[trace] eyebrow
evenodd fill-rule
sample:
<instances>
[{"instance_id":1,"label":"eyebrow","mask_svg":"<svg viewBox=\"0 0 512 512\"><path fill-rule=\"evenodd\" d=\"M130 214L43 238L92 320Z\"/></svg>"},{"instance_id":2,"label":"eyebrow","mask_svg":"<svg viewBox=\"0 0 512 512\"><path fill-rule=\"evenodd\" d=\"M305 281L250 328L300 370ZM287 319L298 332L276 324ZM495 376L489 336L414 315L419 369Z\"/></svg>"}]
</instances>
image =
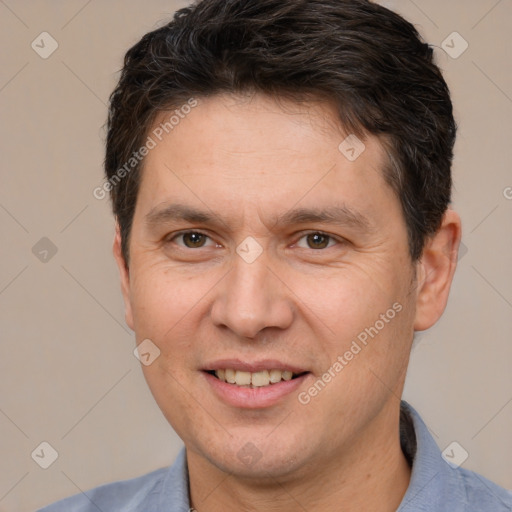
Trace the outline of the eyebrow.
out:
<instances>
[{"instance_id":1,"label":"eyebrow","mask_svg":"<svg viewBox=\"0 0 512 512\"><path fill-rule=\"evenodd\" d=\"M350 208L345 205L340 205L325 208L296 208L277 216L273 225L288 225L312 223L321 223L346 226L369 232L373 224L361 213ZM228 225L221 217L210 211L197 209L188 205L173 203L162 207L157 206L151 209L145 217L145 223L149 229L155 228L162 224L178 221L184 221L190 223L217 225L221 224Z\"/></svg>"}]
</instances>

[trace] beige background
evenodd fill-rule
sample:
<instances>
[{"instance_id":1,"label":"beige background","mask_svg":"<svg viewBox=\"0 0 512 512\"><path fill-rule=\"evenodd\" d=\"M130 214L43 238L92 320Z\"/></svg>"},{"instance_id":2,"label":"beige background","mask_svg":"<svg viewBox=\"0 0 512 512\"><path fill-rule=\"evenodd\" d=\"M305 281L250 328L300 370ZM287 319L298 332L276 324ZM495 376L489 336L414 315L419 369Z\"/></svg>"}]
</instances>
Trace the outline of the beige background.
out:
<instances>
[{"instance_id":1,"label":"beige background","mask_svg":"<svg viewBox=\"0 0 512 512\"><path fill-rule=\"evenodd\" d=\"M96 200L91 191L101 183L106 102L126 49L185 2L170 1L0 0L0 42L2 46L0 73L1 160L0 215L0 324L1 328L0 389L0 511L30 511L49 502L105 482L136 476L171 463L181 445L154 403L133 353L133 335L125 324L117 272L111 253L113 225L108 202ZM435 328L420 335L412 356L405 397L422 413L442 449L455 440L470 454L463 466L477 471L512 490L512 271L512 199L511 144L512 87L511 58L512 1L508 0L397 0L384 3L412 20L436 50L439 62L452 89L460 131L456 149L454 205L463 218L466 254L462 256L447 313ZM43 440L48 442L58 451L58 459L46 471L37 466L30 454ZM456 30L470 45L460 57L454 59L441 50L441 42ZM31 47L31 42L45 30L58 42L58 49L45 61ZM58 252L43 263L31 251L42 237L50 238ZM461 49L460 40L455 39L452 52Z\"/></svg>"}]
</instances>

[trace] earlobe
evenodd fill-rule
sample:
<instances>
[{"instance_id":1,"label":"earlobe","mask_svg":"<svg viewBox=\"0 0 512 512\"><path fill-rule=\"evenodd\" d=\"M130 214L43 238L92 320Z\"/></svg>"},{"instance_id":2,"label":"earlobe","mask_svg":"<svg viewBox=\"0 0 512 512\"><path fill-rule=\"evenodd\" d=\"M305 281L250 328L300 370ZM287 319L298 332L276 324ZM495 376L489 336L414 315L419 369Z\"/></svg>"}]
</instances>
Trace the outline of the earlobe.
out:
<instances>
[{"instance_id":1,"label":"earlobe","mask_svg":"<svg viewBox=\"0 0 512 512\"><path fill-rule=\"evenodd\" d=\"M414 327L415 331L421 331L429 328L439 320L446 306L453 277L457 263L458 251L461 238L461 222L457 213L449 209L444 214L442 223L438 231L427 240L417 271L416 312Z\"/></svg>"},{"instance_id":2,"label":"earlobe","mask_svg":"<svg viewBox=\"0 0 512 512\"><path fill-rule=\"evenodd\" d=\"M115 233L113 244L113 253L120 272L121 289L125 306L125 320L128 326L134 331L133 315L132 312L131 304L130 283L129 268L125 260L122 252L121 235L120 228L118 223L116 220Z\"/></svg>"}]
</instances>

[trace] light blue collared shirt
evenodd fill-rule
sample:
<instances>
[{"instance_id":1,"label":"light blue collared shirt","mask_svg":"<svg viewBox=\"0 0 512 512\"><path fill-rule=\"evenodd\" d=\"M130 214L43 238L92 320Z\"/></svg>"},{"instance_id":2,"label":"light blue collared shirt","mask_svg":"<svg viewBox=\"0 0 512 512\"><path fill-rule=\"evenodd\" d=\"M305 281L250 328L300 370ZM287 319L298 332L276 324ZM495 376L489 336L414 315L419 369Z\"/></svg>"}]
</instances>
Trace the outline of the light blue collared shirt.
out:
<instances>
[{"instance_id":1,"label":"light blue collared shirt","mask_svg":"<svg viewBox=\"0 0 512 512\"><path fill-rule=\"evenodd\" d=\"M448 464L443 458L438 447L418 413L407 402L402 402L402 417L401 426L402 448L408 459L412 460L412 472L409 486L397 512L512 512L512 494L479 475L468 470ZM39 512L189 512L190 508L188 486L188 476L185 449L183 449L172 466L129 480L108 484L63 500L39 510ZM448 458L455 454L449 450ZM402 421L408 417L410 421Z\"/></svg>"}]
</instances>

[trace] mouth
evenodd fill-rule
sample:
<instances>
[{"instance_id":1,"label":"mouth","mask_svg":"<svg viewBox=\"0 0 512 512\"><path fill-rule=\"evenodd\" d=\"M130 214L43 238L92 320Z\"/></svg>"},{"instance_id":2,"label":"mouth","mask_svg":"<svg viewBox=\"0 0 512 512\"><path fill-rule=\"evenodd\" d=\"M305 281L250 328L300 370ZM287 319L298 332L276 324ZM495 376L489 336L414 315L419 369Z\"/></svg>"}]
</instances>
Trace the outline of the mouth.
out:
<instances>
[{"instance_id":1,"label":"mouth","mask_svg":"<svg viewBox=\"0 0 512 512\"><path fill-rule=\"evenodd\" d=\"M206 372L222 382L238 387L247 388L263 388L272 386L284 382L293 380L303 376L309 372L303 371L295 372L275 368L271 369L266 369L253 372L242 370L238 370L231 368L223 368L214 370L206 370Z\"/></svg>"},{"instance_id":2,"label":"mouth","mask_svg":"<svg viewBox=\"0 0 512 512\"><path fill-rule=\"evenodd\" d=\"M313 374L302 367L292 365L276 359L268 359L256 361L243 361L237 358L230 358L212 362L203 367L202 371L209 389L224 403L239 410L245 409L260 410L284 404L284 400L289 399Z\"/></svg>"}]
</instances>

